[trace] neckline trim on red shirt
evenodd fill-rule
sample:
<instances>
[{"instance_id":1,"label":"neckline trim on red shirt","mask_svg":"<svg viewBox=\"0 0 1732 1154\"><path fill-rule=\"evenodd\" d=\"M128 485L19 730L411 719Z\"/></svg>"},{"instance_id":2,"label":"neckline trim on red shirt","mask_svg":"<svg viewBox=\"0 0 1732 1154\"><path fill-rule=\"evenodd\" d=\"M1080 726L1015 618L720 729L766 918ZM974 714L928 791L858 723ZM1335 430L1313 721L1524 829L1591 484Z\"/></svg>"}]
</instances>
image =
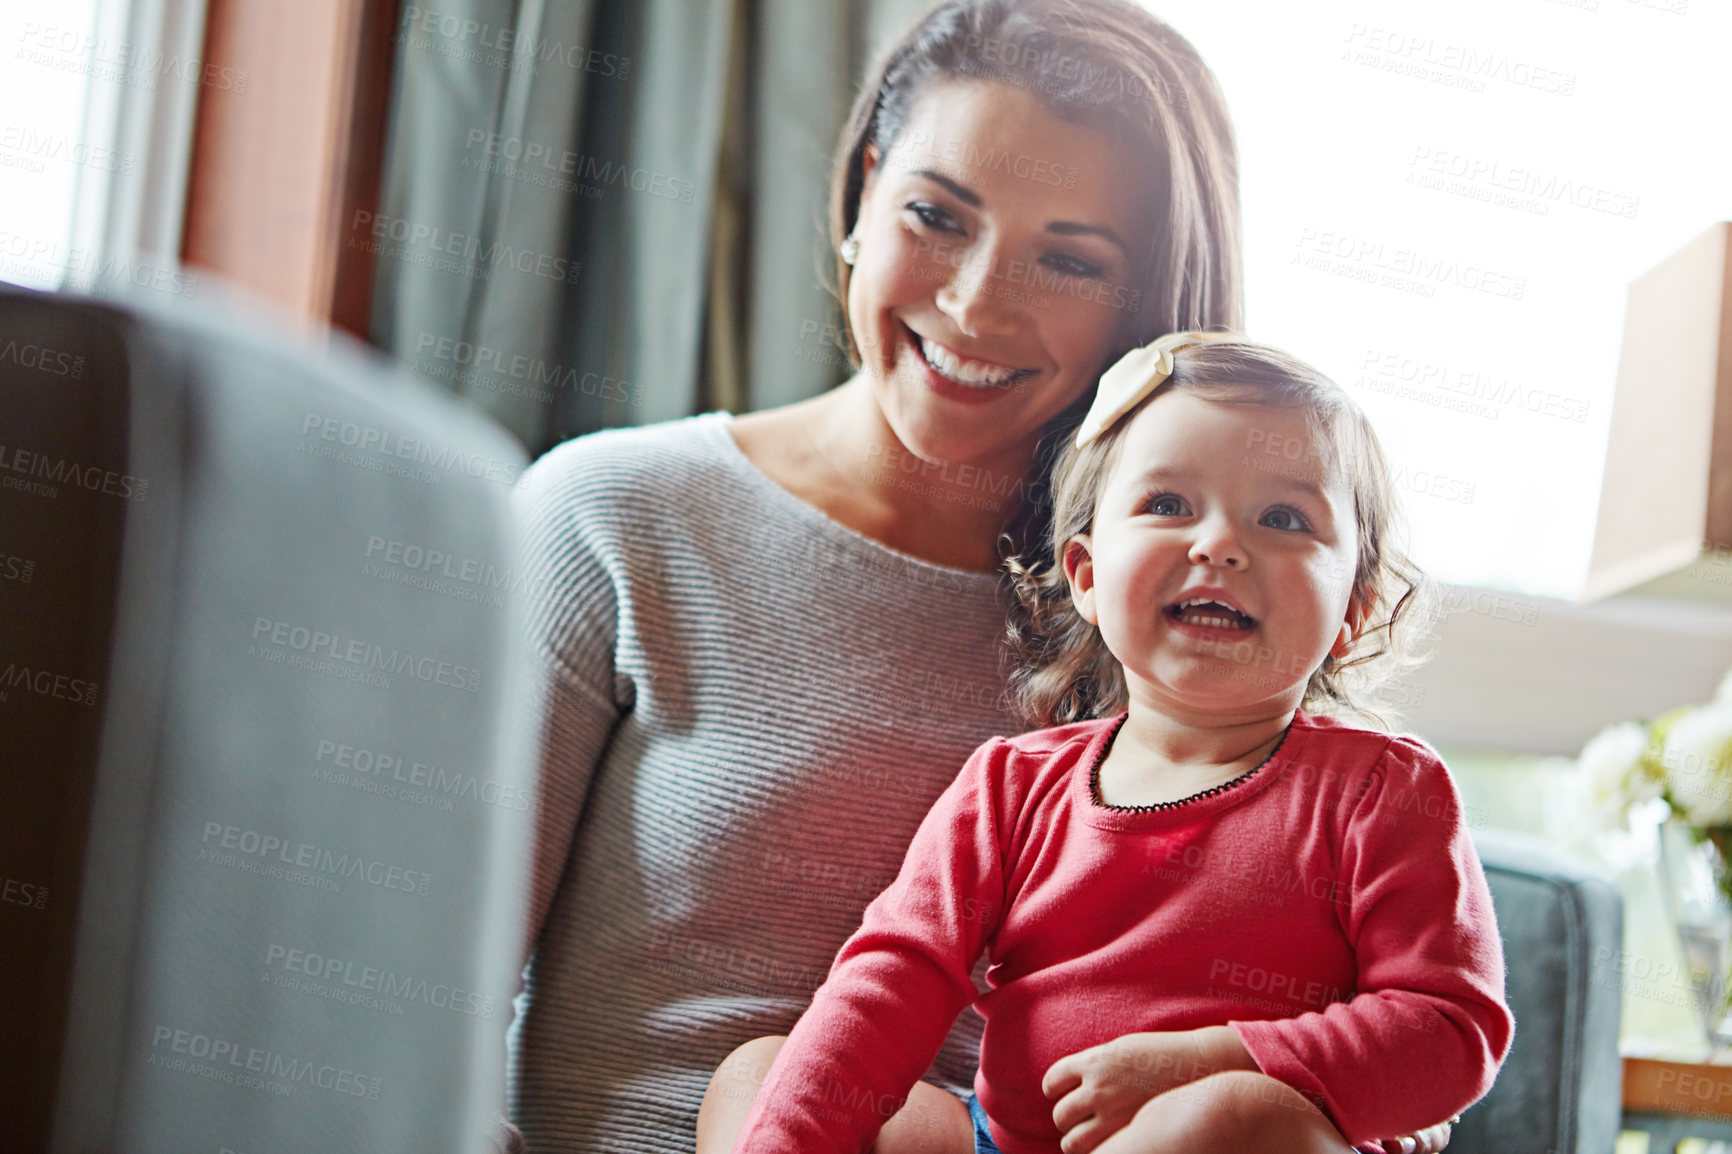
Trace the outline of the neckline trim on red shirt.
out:
<instances>
[{"instance_id":1,"label":"neckline trim on red shirt","mask_svg":"<svg viewBox=\"0 0 1732 1154\"><path fill-rule=\"evenodd\" d=\"M1231 808L1260 793L1284 775L1285 767L1297 756L1311 727L1304 711L1297 711L1279 743L1257 766L1230 781L1175 801L1141 806L1114 806L1100 799L1098 785L1099 770L1116 737L1128 719L1128 711L1098 732L1081 759L1087 770L1073 774L1073 787L1081 815L1090 824L1109 829L1139 829L1188 822Z\"/></svg>"}]
</instances>

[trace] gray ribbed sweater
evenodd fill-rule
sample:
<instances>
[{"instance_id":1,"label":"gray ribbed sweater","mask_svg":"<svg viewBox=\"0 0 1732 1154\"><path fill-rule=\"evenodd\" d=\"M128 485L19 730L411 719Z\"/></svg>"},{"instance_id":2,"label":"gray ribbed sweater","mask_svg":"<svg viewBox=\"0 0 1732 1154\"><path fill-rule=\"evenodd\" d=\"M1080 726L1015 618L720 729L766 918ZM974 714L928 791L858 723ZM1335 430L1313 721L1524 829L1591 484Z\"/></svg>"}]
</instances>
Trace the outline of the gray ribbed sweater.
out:
<instances>
[{"instance_id":1,"label":"gray ribbed sweater","mask_svg":"<svg viewBox=\"0 0 1732 1154\"><path fill-rule=\"evenodd\" d=\"M552 674L543 753L543 809L531 913L540 928L511 1045L511 1114L534 1151L691 1151L697 1107L716 1064L746 1039L790 1030L868 902L893 878L920 819L979 742L1017 729L1001 708L1003 611L995 578L923 563L851 531L777 486L739 451L722 412L648 427L593 434L557 447L528 470L517 491L528 534L530 587L549 589L532 611L532 631ZM971 1085L978 1018L968 1010L934 1068L934 1080L964 1093Z\"/></svg>"}]
</instances>

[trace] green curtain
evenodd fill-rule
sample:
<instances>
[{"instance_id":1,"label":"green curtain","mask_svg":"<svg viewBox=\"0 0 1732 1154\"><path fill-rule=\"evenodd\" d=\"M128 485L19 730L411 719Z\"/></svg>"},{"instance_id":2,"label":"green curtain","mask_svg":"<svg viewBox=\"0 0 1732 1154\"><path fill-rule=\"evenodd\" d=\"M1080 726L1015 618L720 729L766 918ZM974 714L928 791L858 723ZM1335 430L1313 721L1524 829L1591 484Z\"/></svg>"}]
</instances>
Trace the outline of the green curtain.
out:
<instances>
[{"instance_id":1,"label":"green curtain","mask_svg":"<svg viewBox=\"0 0 1732 1154\"><path fill-rule=\"evenodd\" d=\"M824 217L830 156L868 55L924 6L922 0L609 0L450 0L435 6L405 2L401 16L385 175L378 214L348 222L345 243L368 244L377 256L371 338L409 368L471 400L513 431L534 455L568 437L604 427L668 419L716 407L742 411L809 397L843 379L846 366L824 336L836 317Z\"/></svg>"}]
</instances>

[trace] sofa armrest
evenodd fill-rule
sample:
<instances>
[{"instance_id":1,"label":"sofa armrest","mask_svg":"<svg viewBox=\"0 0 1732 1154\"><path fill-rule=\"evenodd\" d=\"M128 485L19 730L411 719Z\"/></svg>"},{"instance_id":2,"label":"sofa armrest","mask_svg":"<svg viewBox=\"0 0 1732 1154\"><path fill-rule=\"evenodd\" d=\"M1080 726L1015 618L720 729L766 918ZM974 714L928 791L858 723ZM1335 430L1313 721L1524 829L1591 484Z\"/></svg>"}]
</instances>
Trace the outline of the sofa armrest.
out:
<instances>
[{"instance_id":1,"label":"sofa armrest","mask_svg":"<svg viewBox=\"0 0 1732 1154\"><path fill-rule=\"evenodd\" d=\"M1506 998L1517 1022L1512 1048L1491 1091L1464 1114L1449 1147L1453 1154L1611 1154L1621 1126L1620 987L1597 962L1622 948L1623 906L1620 890L1587 864L1530 836L1490 829L1473 836L1495 905L1506 961Z\"/></svg>"}]
</instances>

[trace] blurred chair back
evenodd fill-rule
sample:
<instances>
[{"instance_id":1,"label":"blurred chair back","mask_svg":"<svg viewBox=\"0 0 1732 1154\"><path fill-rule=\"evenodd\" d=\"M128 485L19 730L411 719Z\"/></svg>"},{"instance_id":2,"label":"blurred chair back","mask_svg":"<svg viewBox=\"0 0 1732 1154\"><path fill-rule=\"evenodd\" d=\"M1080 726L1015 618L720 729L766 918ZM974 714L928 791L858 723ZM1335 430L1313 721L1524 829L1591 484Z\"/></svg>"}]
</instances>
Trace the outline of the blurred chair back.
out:
<instances>
[{"instance_id":1,"label":"blurred chair back","mask_svg":"<svg viewBox=\"0 0 1732 1154\"><path fill-rule=\"evenodd\" d=\"M1621 1127L1621 1061L1618 1050L1622 996L1616 986L1594 981L1596 951L1622 950L1623 912L1621 892L1588 866L1538 840L1500 830L1478 831L1474 838L1494 901L1506 962L1506 997L1517 1023L1512 1048L1490 1093L1463 1115L1449 1146L1450 1154L1611 1154Z\"/></svg>"},{"instance_id":2,"label":"blurred chair back","mask_svg":"<svg viewBox=\"0 0 1732 1154\"><path fill-rule=\"evenodd\" d=\"M71 1151L482 1151L498 1115L510 994L515 989L532 822L528 660L520 637L521 577L507 499L524 460L514 442L481 418L341 343L319 351L289 345L231 307L69 297L0 288L0 758L7 784L0 819L0 1129L8 1149Z\"/></svg>"}]
</instances>

